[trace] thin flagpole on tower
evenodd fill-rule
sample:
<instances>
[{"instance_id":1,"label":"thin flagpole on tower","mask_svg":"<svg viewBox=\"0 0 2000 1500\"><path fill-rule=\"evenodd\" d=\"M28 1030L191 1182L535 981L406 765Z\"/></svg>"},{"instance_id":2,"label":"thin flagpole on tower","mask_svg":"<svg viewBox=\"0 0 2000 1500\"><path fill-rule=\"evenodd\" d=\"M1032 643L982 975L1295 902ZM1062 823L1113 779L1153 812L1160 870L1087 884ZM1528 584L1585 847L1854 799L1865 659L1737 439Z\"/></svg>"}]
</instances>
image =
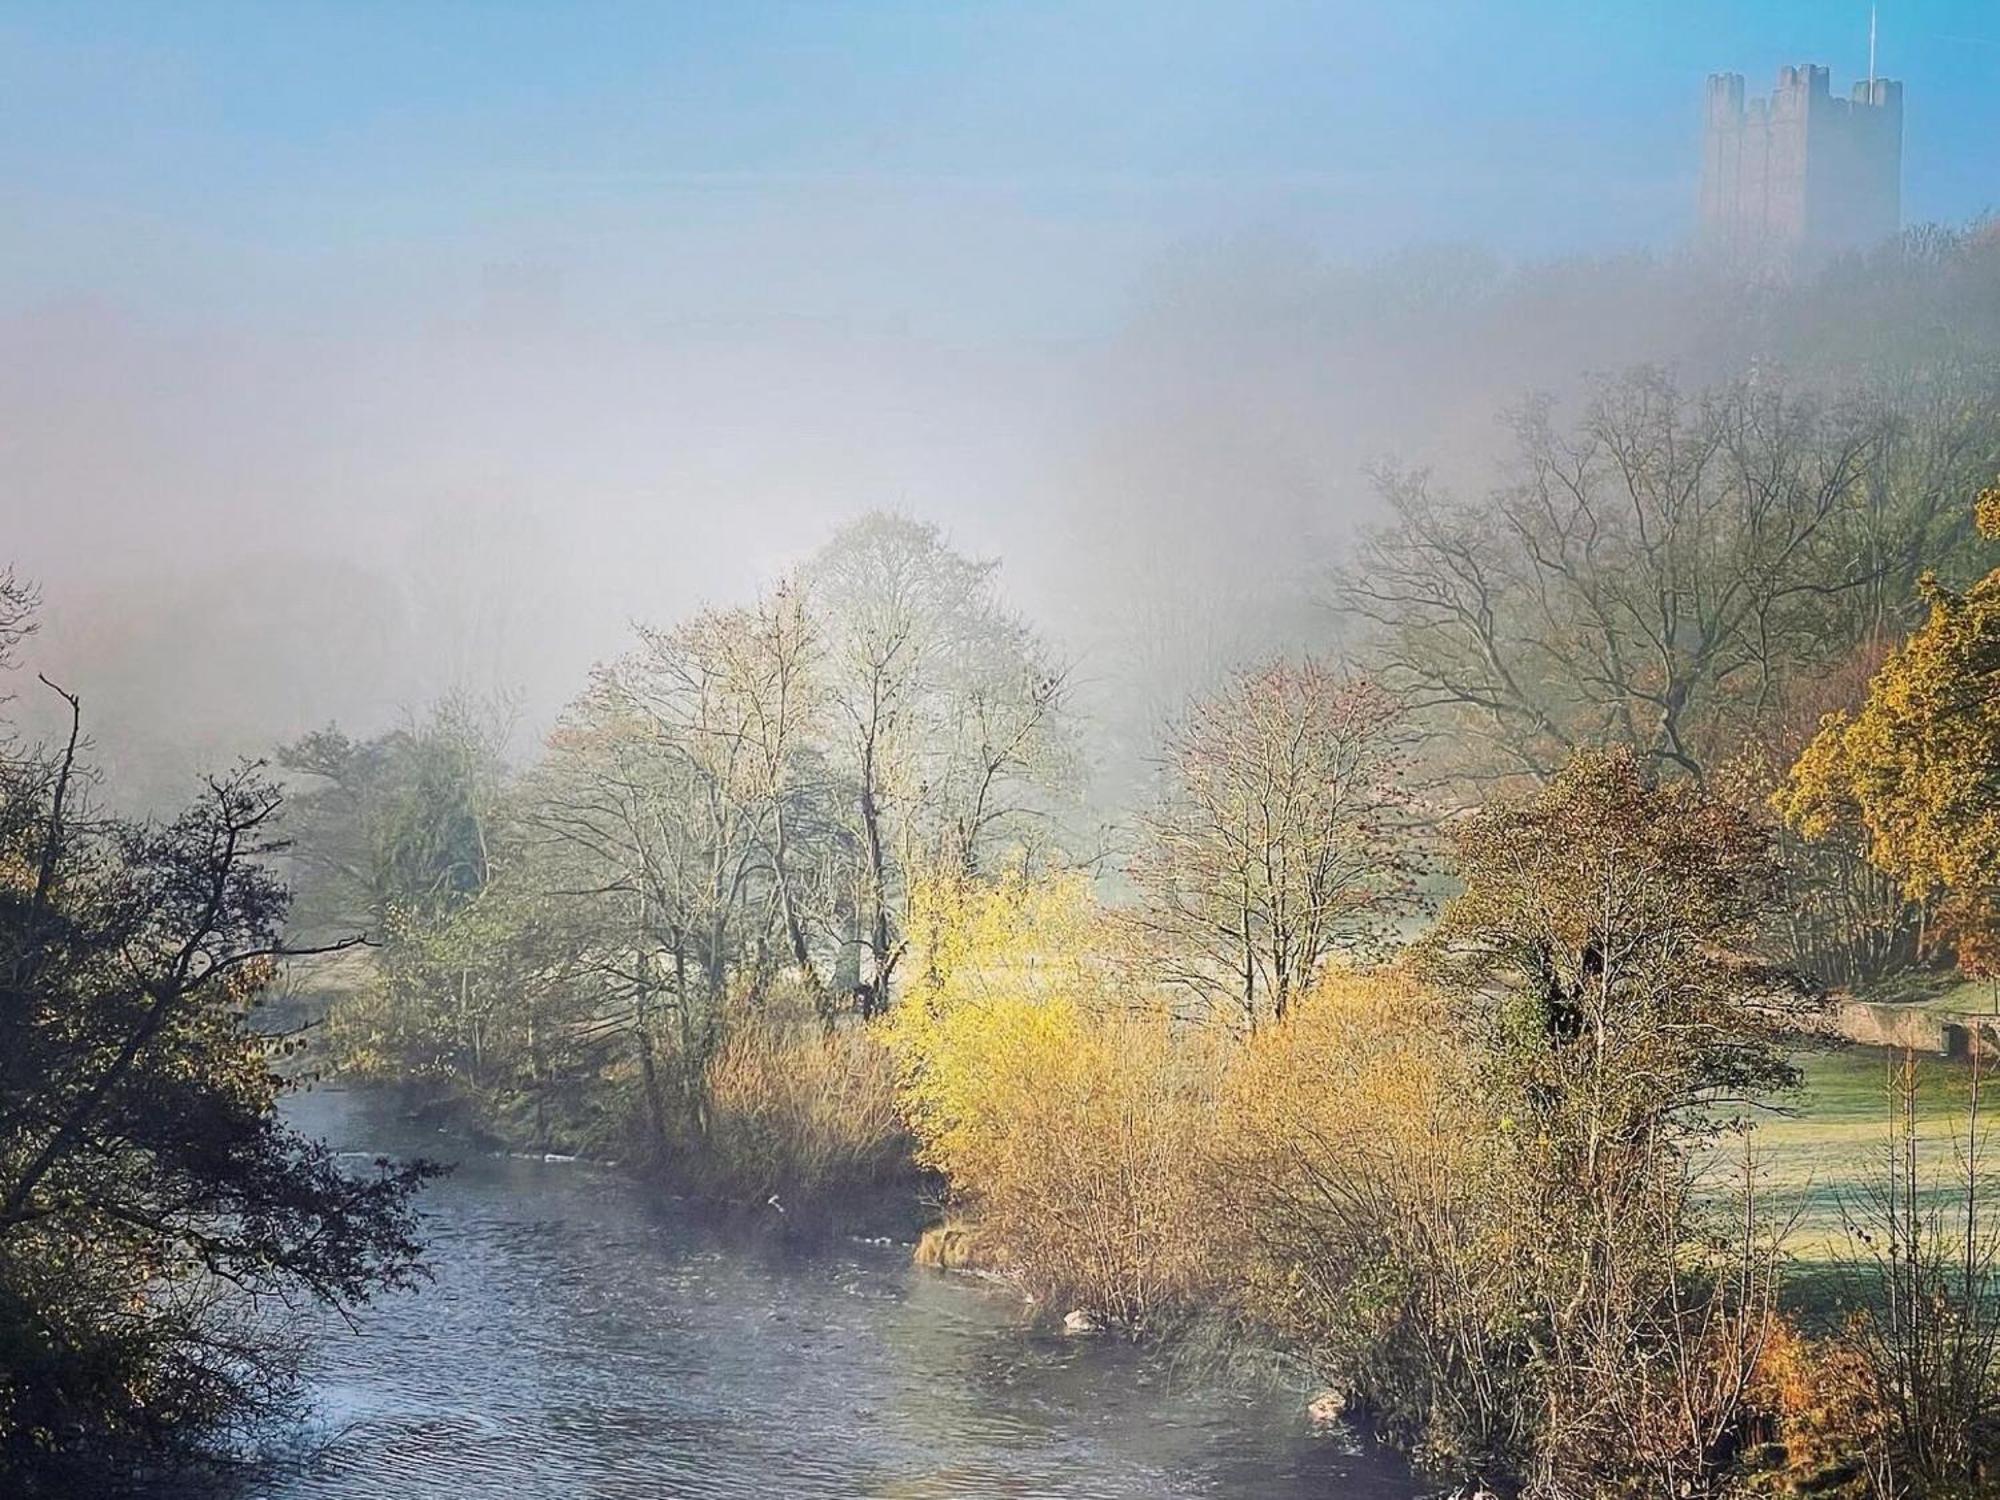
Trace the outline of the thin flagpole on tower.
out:
<instances>
[{"instance_id":1,"label":"thin flagpole on tower","mask_svg":"<svg viewBox=\"0 0 2000 1500\"><path fill-rule=\"evenodd\" d=\"M1874 101L1876 74L1876 34L1877 6L1871 3L1869 35L1869 65L1868 69L1869 97L1870 103Z\"/></svg>"}]
</instances>

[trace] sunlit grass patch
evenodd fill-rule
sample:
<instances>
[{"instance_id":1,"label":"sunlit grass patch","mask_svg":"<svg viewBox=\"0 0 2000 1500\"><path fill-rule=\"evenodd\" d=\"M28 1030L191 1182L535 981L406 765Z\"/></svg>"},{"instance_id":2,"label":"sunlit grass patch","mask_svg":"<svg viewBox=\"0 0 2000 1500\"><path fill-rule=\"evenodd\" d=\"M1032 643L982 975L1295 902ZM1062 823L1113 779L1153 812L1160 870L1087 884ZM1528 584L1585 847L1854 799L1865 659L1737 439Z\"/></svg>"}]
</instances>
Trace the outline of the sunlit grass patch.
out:
<instances>
[{"instance_id":1,"label":"sunlit grass patch","mask_svg":"<svg viewBox=\"0 0 2000 1500\"><path fill-rule=\"evenodd\" d=\"M1801 1056L1804 1088L1787 1113L1763 1117L1753 1130L1764 1210L1794 1225L1786 1244L1803 1271L1828 1270L1853 1261L1855 1252L1847 1220L1883 1181L1890 1138L1892 1072L1901 1072L1903 1054L1872 1048L1851 1047ZM1972 1073L1968 1062L1921 1055L1916 1060L1919 1164L1930 1193L1940 1196L1963 1193L1962 1155ZM2000 1110L2000 1066L1985 1064L1981 1076L1982 1112Z\"/></svg>"}]
</instances>

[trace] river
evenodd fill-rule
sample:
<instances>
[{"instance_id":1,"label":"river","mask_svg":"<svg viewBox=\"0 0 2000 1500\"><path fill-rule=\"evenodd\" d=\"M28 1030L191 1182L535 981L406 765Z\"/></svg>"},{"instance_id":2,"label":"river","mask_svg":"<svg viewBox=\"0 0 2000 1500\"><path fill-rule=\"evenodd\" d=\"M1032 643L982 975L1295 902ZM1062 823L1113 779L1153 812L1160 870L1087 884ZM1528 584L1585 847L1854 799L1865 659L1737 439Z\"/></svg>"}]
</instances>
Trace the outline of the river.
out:
<instances>
[{"instance_id":1,"label":"river","mask_svg":"<svg viewBox=\"0 0 2000 1500\"><path fill-rule=\"evenodd\" d=\"M295 1123L344 1151L458 1157L459 1169L425 1195L435 1283L370 1309L358 1330L324 1329L312 1354L312 1423L249 1484L246 1500L642 1500L694 1497L818 1500L1064 1497L1069 1500L1211 1495L1237 1500L1402 1500L1425 1492L1393 1457L1341 1436L1313 1436L1300 1420L1300 1395L1106 1339L1064 1339L1033 1331L1012 1294L968 1278L913 1268L907 1245L848 1242L810 1255L714 1230L679 1203L651 1204L615 1173L586 1164L497 1157L460 1148L401 1119L385 1099L319 1092L288 1104Z\"/></svg>"}]
</instances>

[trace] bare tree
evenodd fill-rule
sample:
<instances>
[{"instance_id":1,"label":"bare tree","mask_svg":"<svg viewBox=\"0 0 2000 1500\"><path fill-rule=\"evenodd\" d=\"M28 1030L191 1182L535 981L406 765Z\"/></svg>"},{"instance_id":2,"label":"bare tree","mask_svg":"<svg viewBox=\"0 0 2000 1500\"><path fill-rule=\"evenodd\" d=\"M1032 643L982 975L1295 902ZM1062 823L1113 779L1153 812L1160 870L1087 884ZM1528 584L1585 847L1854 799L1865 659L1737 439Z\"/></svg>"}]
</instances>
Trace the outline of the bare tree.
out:
<instances>
[{"instance_id":1,"label":"bare tree","mask_svg":"<svg viewBox=\"0 0 2000 1500\"><path fill-rule=\"evenodd\" d=\"M854 825L862 854L856 909L871 970L855 987L864 1012L885 1007L902 945L900 907L913 866L940 865L970 872L1003 832L1036 807L1038 791L1061 779L1072 758L1062 730L1068 673L1030 628L999 603L994 562L968 559L951 549L935 527L878 512L844 529L807 567L804 579L828 640L826 691L835 725L829 759L850 782Z\"/></svg>"},{"instance_id":2,"label":"bare tree","mask_svg":"<svg viewBox=\"0 0 2000 1500\"><path fill-rule=\"evenodd\" d=\"M1375 684L1310 660L1272 665L1240 675L1219 695L1197 704L1167 746L1168 791L1142 825L1142 844L1130 869L1143 897L1134 917L1169 982L1252 1031L1266 1015L1277 1020L1335 950L1372 951L1390 935L1397 919L1415 908L1420 854L1396 703Z\"/></svg>"},{"instance_id":3,"label":"bare tree","mask_svg":"<svg viewBox=\"0 0 2000 1500\"><path fill-rule=\"evenodd\" d=\"M1843 651L1869 630L1870 587L1890 564L1881 532L1888 523L1868 484L1888 447L1895 423L1880 406L1830 403L1752 380L1690 398L1658 371L1643 371L1603 387L1572 431L1558 431L1547 402L1532 403L1517 419L1520 478L1473 506L1438 496L1423 473L1384 473L1380 482L1393 514L1337 575L1335 604L1374 625L1373 658L1385 682L1469 749L1466 771L1546 777L1577 746L1608 741L1630 745L1650 765L1703 775L1745 720L1773 706L1787 677Z\"/></svg>"},{"instance_id":4,"label":"bare tree","mask_svg":"<svg viewBox=\"0 0 2000 1500\"><path fill-rule=\"evenodd\" d=\"M14 653L20 645L36 628L35 616L39 603L38 593L32 584L19 576L11 565L0 569L0 668L12 666Z\"/></svg>"},{"instance_id":5,"label":"bare tree","mask_svg":"<svg viewBox=\"0 0 2000 1500\"><path fill-rule=\"evenodd\" d=\"M661 1023L670 1021L681 1108L692 1118L700 1113L698 1078L718 1033L721 1007L754 907L766 806L757 798L749 717L718 643L732 628L727 618L711 613L670 632L642 631L640 647L600 672L557 731L528 798L527 824L555 846L545 857L576 903L591 968L607 993L603 1026L630 1032L656 1148L664 1150L669 1137L667 1089L660 1076Z\"/></svg>"},{"instance_id":6,"label":"bare tree","mask_svg":"<svg viewBox=\"0 0 2000 1500\"><path fill-rule=\"evenodd\" d=\"M749 758L749 797L762 805L761 837L777 919L800 982L826 1014L829 986L818 960L833 942L829 892L836 884L834 846L838 844L838 822L831 809L834 793L822 743L827 720L823 629L808 610L802 590L783 582L753 608L720 619L711 641L742 710L742 729Z\"/></svg>"}]
</instances>

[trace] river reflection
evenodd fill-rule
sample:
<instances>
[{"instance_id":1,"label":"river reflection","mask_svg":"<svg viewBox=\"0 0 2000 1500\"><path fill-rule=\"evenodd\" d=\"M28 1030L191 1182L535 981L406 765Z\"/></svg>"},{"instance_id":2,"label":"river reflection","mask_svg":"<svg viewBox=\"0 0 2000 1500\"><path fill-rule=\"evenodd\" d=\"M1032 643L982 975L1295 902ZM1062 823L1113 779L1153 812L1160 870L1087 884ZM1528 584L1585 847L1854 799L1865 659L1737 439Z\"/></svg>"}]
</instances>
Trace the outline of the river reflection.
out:
<instances>
[{"instance_id":1,"label":"river reflection","mask_svg":"<svg viewBox=\"0 0 2000 1500\"><path fill-rule=\"evenodd\" d=\"M1391 1458L1303 1431L1296 1397L1235 1387L1111 1341L1068 1341L1031 1334L1013 1297L975 1282L912 1269L906 1247L848 1244L812 1257L744 1246L642 1201L617 1175L590 1166L467 1155L454 1175L427 1191L436 1284L373 1310L358 1333L328 1330L315 1356L315 1430L250 1488L257 1500L463 1500L467 1497L799 1497L803 1500L1201 1496L1396 1500L1422 1491ZM415 1137L384 1101L318 1093L293 1102L295 1122L347 1151L454 1155L442 1137Z\"/></svg>"}]
</instances>

